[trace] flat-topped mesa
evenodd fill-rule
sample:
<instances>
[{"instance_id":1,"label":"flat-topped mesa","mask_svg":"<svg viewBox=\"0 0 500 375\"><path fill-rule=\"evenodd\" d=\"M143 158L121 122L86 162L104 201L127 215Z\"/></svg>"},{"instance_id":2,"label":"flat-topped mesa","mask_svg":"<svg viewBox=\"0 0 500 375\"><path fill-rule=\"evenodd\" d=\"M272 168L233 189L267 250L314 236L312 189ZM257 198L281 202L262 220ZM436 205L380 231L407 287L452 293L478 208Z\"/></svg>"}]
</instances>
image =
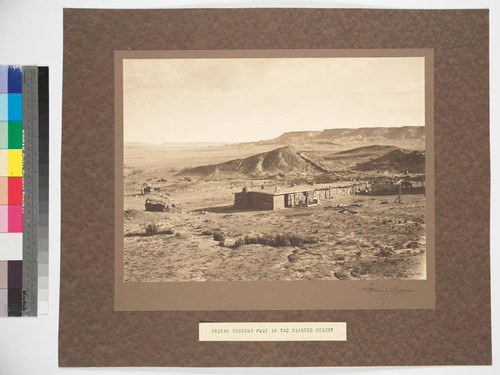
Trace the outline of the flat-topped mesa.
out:
<instances>
[{"instance_id":1,"label":"flat-topped mesa","mask_svg":"<svg viewBox=\"0 0 500 375\"><path fill-rule=\"evenodd\" d=\"M336 143L341 144L346 141L380 140L385 141L411 141L422 142L425 137L425 126L402 126L400 127L371 127L349 128L327 128L321 131L295 131L285 132L281 135L273 139L263 140L257 143L264 144L308 144L316 142Z\"/></svg>"},{"instance_id":2,"label":"flat-topped mesa","mask_svg":"<svg viewBox=\"0 0 500 375\"><path fill-rule=\"evenodd\" d=\"M404 126L402 127L378 127L356 128L346 128L326 129L316 136L315 139L329 139L334 140L338 138L357 138L361 139L366 138L382 138L395 140L418 139L423 139L425 135L425 126Z\"/></svg>"}]
</instances>

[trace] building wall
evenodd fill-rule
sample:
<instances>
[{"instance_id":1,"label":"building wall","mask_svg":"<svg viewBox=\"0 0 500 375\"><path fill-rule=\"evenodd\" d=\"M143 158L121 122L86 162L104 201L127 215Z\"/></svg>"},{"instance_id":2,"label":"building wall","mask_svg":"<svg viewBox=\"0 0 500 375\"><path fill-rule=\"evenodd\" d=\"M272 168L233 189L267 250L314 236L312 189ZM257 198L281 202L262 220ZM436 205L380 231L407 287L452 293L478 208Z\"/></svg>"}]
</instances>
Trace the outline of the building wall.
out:
<instances>
[{"instance_id":1,"label":"building wall","mask_svg":"<svg viewBox=\"0 0 500 375\"><path fill-rule=\"evenodd\" d=\"M240 209L247 209L248 207L248 193L244 192L239 192L241 193L235 193L235 199L234 204L235 208Z\"/></svg>"},{"instance_id":2,"label":"building wall","mask_svg":"<svg viewBox=\"0 0 500 375\"><path fill-rule=\"evenodd\" d=\"M257 192L247 192L247 198L248 200L247 207L251 209L255 209L274 210L274 198L272 194L269 194Z\"/></svg>"},{"instance_id":3,"label":"building wall","mask_svg":"<svg viewBox=\"0 0 500 375\"><path fill-rule=\"evenodd\" d=\"M360 183L347 186L336 187L334 186L317 189L313 191L301 191L276 195L268 193L243 191L239 193L235 193L235 199L234 206L239 209L252 209L273 210L288 207L295 207L313 203L313 198L326 199L332 199L336 197L352 195L361 193L370 188L369 183Z\"/></svg>"},{"instance_id":4,"label":"building wall","mask_svg":"<svg viewBox=\"0 0 500 375\"><path fill-rule=\"evenodd\" d=\"M366 183L360 183L347 186L333 186L325 188L316 189L314 192L314 197L322 199L331 199L336 197L353 195L363 193L368 189L370 189L370 184Z\"/></svg>"},{"instance_id":5,"label":"building wall","mask_svg":"<svg viewBox=\"0 0 500 375\"><path fill-rule=\"evenodd\" d=\"M286 195L278 195L273 197L273 209L278 209L285 208L285 203Z\"/></svg>"},{"instance_id":6,"label":"building wall","mask_svg":"<svg viewBox=\"0 0 500 375\"><path fill-rule=\"evenodd\" d=\"M293 192L295 193L291 193L285 194L284 203L285 201L285 207L296 207L305 204L306 200L306 194L303 192Z\"/></svg>"}]
</instances>

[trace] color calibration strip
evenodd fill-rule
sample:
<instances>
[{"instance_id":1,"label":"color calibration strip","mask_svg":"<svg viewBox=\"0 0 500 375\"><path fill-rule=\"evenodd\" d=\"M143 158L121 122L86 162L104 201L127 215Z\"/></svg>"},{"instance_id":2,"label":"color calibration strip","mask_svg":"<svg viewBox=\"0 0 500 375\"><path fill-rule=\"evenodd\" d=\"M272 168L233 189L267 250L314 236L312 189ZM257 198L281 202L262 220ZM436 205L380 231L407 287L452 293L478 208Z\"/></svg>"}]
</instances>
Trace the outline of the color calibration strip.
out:
<instances>
[{"instance_id":1,"label":"color calibration strip","mask_svg":"<svg viewBox=\"0 0 500 375\"><path fill-rule=\"evenodd\" d=\"M43 180L39 178L40 161L39 156L40 140L38 135L41 123L38 118L43 116L47 130L43 135L48 135L48 106L45 102L39 105L39 76L44 76L41 80L44 98L48 101L48 68L12 66L0 66L0 316L37 316L39 301L38 296L40 288L48 306L48 282L39 279L40 267L44 276L48 280L48 251L47 230L40 231L40 223L44 229L48 226L48 167L47 176ZM46 200L43 212L40 211L39 195L41 191ZM48 136L42 147L48 152ZM45 261L45 269L39 261L39 257ZM48 163L48 155L44 155L44 163Z\"/></svg>"},{"instance_id":2,"label":"color calibration strip","mask_svg":"<svg viewBox=\"0 0 500 375\"><path fill-rule=\"evenodd\" d=\"M0 316L22 316L22 270L23 248L23 194L22 145L23 141L22 130L22 72L21 67L9 66L0 68L0 190Z\"/></svg>"}]
</instances>

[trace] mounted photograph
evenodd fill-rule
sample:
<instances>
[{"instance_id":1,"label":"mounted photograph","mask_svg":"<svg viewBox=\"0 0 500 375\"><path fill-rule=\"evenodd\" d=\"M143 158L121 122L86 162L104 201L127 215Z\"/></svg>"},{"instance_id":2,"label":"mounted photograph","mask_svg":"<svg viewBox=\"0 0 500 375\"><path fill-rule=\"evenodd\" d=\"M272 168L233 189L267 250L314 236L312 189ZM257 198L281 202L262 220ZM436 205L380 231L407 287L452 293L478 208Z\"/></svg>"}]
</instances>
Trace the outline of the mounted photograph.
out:
<instances>
[{"instance_id":1,"label":"mounted photograph","mask_svg":"<svg viewBox=\"0 0 500 375\"><path fill-rule=\"evenodd\" d=\"M427 239L429 178L426 169L426 62L424 56L224 57L190 57L184 58L122 58L122 70L122 209L120 221L123 245L120 258L122 283L176 283L288 281L415 281L428 279L428 243Z\"/></svg>"}]
</instances>

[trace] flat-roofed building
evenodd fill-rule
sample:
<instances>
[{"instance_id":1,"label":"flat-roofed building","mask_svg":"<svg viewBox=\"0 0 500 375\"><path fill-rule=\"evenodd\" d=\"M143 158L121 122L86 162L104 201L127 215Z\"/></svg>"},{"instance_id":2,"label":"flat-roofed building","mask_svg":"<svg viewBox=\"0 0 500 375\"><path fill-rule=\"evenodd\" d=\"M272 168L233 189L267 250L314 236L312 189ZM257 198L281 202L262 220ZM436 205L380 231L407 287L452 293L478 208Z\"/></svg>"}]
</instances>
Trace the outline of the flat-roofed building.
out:
<instances>
[{"instance_id":1,"label":"flat-roofed building","mask_svg":"<svg viewBox=\"0 0 500 375\"><path fill-rule=\"evenodd\" d=\"M312 186L307 185L303 186L296 186L284 188L276 188L273 190L262 189L257 191L248 191L245 187L241 192L235 193L234 207L238 209L273 210L284 208L303 206L309 206L318 204L321 199L332 199L336 197L367 193L370 186L366 181L361 183L348 183L335 185L329 184L320 184Z\"/></svg>"}]
</instances>

